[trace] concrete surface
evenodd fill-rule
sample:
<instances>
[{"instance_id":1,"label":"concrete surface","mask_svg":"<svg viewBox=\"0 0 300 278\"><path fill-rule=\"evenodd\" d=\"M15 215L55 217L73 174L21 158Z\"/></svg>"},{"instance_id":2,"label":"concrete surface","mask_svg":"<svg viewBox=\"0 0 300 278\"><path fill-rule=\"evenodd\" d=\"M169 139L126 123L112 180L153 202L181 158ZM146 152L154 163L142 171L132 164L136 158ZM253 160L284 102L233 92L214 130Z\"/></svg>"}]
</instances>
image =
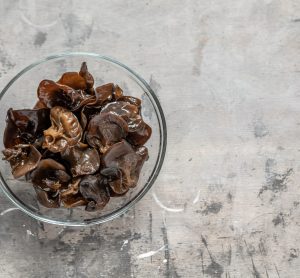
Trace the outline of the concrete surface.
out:
<instances>
[{"instance_id":1,"label":"concrete surface","mask_svg":"<svg viewBox=\"0 0 300 278\"><path fill-rule=\"evenodd\" d=\"M161 173L152 191L133 209L115 221L85 229L74 229L39 224L17 210L6 211L13 206L1 194L0 239L0 277L220 277L291 278L300 276L300 142L300 52L300 1L294 0L158 1L0 1L0 84L1 88L23 67L51 53L69 50L95 52L115 57L140 73L156 91L166 114L169 135L167 156Z\"/></svg>"}]
</instances>

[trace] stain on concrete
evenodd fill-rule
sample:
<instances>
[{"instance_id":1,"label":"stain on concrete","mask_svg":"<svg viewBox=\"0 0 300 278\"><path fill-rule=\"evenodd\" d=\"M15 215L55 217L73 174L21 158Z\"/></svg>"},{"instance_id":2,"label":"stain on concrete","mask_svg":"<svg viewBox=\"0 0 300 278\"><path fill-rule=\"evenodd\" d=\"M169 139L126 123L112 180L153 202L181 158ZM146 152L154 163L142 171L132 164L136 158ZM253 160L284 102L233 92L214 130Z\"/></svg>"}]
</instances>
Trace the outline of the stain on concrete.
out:
<instances>
[{"instance_id":1,"label":"stain on concrete","mask_svg":"<svg viewBox=\"0 0 300 278\"><path fill-rule=\"evenodd\" d=\"M228 192L226 198L227 196L227 201L228 203L232 203L233 197L232 193L230 192Z\"/></svg>"},{"instance_id":2,"label":"stain on concrete","mask_svg":"<svg viewBox=\"0 0 300 278\"><path fill-rule=\"evenodd\" d=\"M265 267L266 277L266 278L270 278L269 277L268 271L265 265L264 269Z\"/></svg>"},{"instance_id":3,"label":"stain on concrete","mask_svg":"<svg viewBox=\"0 0 300 278\"><path fill-rule=\"evenodd\" d=\"M291 261L299 257L299 249L291 248L290 250L289 257L288 261Z\"/></svg>"},{"instance_id":4,"label":"stain on concrete","mask_svg":"<svg viewBox=\"0 0 300 278\"><path fill-rule=\"evenodd\" d=\"M192 51L194 55L194 64L192 72L193 75L198 76L201 74L201 66L203 58L203 51L208 41L208 38L206 37L201 37L198 42L197 45Z\"/></svg>"},{"instance_id":5,"label":"stain on concrete","mask_svg":"<svg viewBox=\"0 0 300 278\"><path fill-rule=\"evenodd\" d=\"M92 236L88 235L84 236L83 237L76 246L77 248L74 257L75 257L74 264L76 261L76 273L80 273L85 274L89 277L97 277L101 271L105 270L106 274L111 277L131 277L131 269L130 240L126 247L120 253L120 248L123 242L132 236L130 230L128 230L117 236L109 237L105 238L100 235L101 231L97 231L97 233ZM107 257L104 252L99 252L99 250L110 250L110 260L107 260ZM101 269L99 269L99 265L101 265Z\"/></svg>"},{"instance_id":6,"label":"stain on concrete","mask_svg":"<svg viewBox=\"0 0 300 278\"><path fill-rule=\"evenodd\" d=\"M142 111L141 111L144 118L147 119L147 118L151 120L154 114L154 110L153 110L151 102L149 99L149 98L146 93L144 93L141 98L142 100ZM161 85L154 79L153 75L150 75L149 85L154 92L158 99L159 99L159 95L158 92L160 91L161 87Z\"/></svg>"},{"instance_id":7,"label":"stain on concrete","mask_svg":"<svg viewBox=\"0 0 300 278\"><path fill-rule=\"evenodd\" d=\"M141 233L136 233L136 232L129 238L132 240L137 240L141 239L142 235L141 237Z\"/></svg>"},{"instance_id":8,"label":"stain on concrete","mask_svg":"<svg viewBox=\"0 0 300 278\"><path fill-rule=\"evenodd\" d=\"M265 173L268 175L272 174L272 170L275 165L276 167L276 161L273 159L270 158L266 160L265 165Z\"/></svg>"},{"instance_id":9,"label":"stain on concrete","mask_svg":"<svg viewBox=\"0 0 300 278\"><path fill-rule=\"evenodd\" d=\"M24 274L24 267L28 262L28 254L30 254L30 259L34 258L37 263L43 264L43 260L47 259L42 255L38 256L40 249L37 240L38 226L36 221L18 210L16 210L1 216L0 235L1 233L0 244L3 254L1 257L1 274L5 277L19 277L18 275ZM35 267L26 269L26 277L34 277L37 271ZM4 203L2 198L1 202ZM5 265L8 268L4 268ZM14 270L11 273L10 270Z\"/></svg>"},{"instance_id":10,"label":"stain on concrete","mask_svg":"<svg viewBox=\"0 0 300 278\"><path fill-rule=\"evenodd\" d=\"M159 90L160 92L161 87L160 83L155 80L152 74L150 77L149 85L155 93L157 96L158 92Z\"/></svg>"},{"instance_id":11,"label":"stain on concrete","mask_svg":"<svg viewBox=\"0 0 300 278\"><path fill-rule=\"evenodd\" d=\"M200 253L201 263L202 273L204 277L205 272L204 268L204 264L203 251L204 250L200 249Z\"/></svg>"},{"instance_id":12,"label":"stain on concrete","mask_svg":"<svg viewBox=\"0 0 300 278\"><path fill-rule=\"evenodd\" d=\"M247 255L251 257L256 253L256 249L255 249L254 245L250 244L247 243L245 239L244 242L244 243L246 247Z\"/></svg>"},{"instance_id":13,"label":"stain on concrete","mask_svg":"<svg viewBox=\"0 0 300 278\"><path fill-rule=\"evenodd\" d=\"M205 238L201 235L202 242L204 245L209 255L211 262L205 269L204 272L206 274L213 278L221 278L224 271L224 269L222 265L216 262L215 258L213 256L210 251L208 247L208 244Z\"/></svg>"},{"instance_id":14,"label":"stain on concrete","mask_svg":"<svg viewBox=\"0 0 300 278\"><path fill-rule=\"evenodd\" d=\"M11 62L6 55L2 54L0 49L0 63L5 70L8 70L12 69L15 65L15 63Z\"/></svg>"},{"instance_id":15,"label":"stain on concrete","mask_svg":"<svg viewBox=\"0 0 300 278\"><path fill-rule=\"evenodd\" d=\"M232 172L228 174L227 177L227 178L231 179L237 176L238 175L234 172Z\"/></svg>"},{"instance_id":16,"label":"stain on concrete","mask_svg":"<svg viewBox=\"0 0 300 278\"><path fill-rule=\"evenodd\" d=\"M220 202L213 202L209 204L206 204L206 206L204 210L202 210L202 214L206 215L211 214L215 214L219 213L223 206L224 205Z\"/></svg>"},{"instance_id":17,"label":"stain on concrete","mask_svg":"<svg viewBox=\"0 0 300 278\"><path fill-rule=\"evenodd\" d=\"M267 248L265 247L265 243L263 239L261 237L258 245L258 246L260 253L262 256L267 256Z\"/></svg>"},{"instance_id":18,"label":"stain on concrete","mask_svg":"<svg viewBox=\"0 0 300 278\"><path fill-rule=\"evenodd\" d=\"M285 224L285 221L283 213L279 213L272 221L275 227L279 225L280 223L284 228Z\"/></svg>"},{"instance_id":19,"label":"stain on concrete","mask_svg":"<svg viewBox=\"0 0 300 278\"><path fill-rule=\"evenodd\" d=\"M256 138L260 138L264 137L269 134L269 132L265 124L260 120L259 120L254 123L254 134Z\"/></svg>"},{"instance_id":20,"label":"stain on concrete","mask_svg":"<svg viewBox=\"0 0 300 278\"><path fill-rule=\"evenodd\" d=\"M152 119L154 113L155 113L152 107L153 107L147 95L144 93L141 98L142 100L142 108L141 113L142 111L143 118L148 119Z\"/></svg>"},{"instance_id":21,"label":"stain on concrete","mask_svg":"<svg viewBox=\"0 0 300 278\"><path fill-rule=\"evenodd\" d=\"M297 19L293 19L292 22L296 23L300 22L300 18L295 18Z\"/></svg>"},{"instance_id":22,"label":"stain on concrete","mask_svg":"<svg viewBox=\"0 0 300 278\"><path fill-rule=\"evenodd\" d=\"M67 45L70 46L78 45L82 44L88 39L89 39L92 33L94 22L92 18L90 22L86 22L75 14L70 13L72 14L68 14L63 17L62 22L64 28L67 35Z\"/></svg>"},{"instance_id":23,"label":"stain on concrete","mask_svg":"<svg viewBox=\"0 0 300 278\"><path fill-rule=\"evenodd\" d=\"M273 192L274 193L276 193L287 190L287 185L289 176L293 173L293 168L291 168L287 169L285 173L281 174L277 173L273 171L273 167L276 165L276 161L272 159L267 159L266 163L265 163L266 183L260 190L258 194L258 197L266 191L269 190Z\"/></svg>"},{"instance_id":24,"label":"stain on concrete","mask_svg":"<svg viewBox=\"0 0 300 278\"><path fill-rule=\"evenodd\" d=\"M164 225L161 229L163 238L164 246L166 246L165 250L164 248L165 255L164 253L164 258L166 261L165 277L168 278L180 278L180 276L178 274L174 264L171 260L170 251L169 252L170 248L167 232L167 230L165 226Z\"/></svg>"},{"instance_id":25,"label":"stain on concrete","mask_svg":"<svg viewBox=\"0 0 300 278\"><path fill-rule=\"evenodd\" d=\"M47 33L45 33L40 31L37 33L36 34L34 38L34 46L39 47L41 47L45 42L47 38Z\"/></svg>"},{"instance_id":26,"label":"stain on concrete","mask_svg":"<svg viewBox=\"0 0 300 278\"><path fill-rule=\"evenodd\" d=\"M0 77L4 74L8 72L11 69L15 67L15 63L11 61L8 54L0 44Z\"/></svg>"},{"instance_id":27,"label":"stain on concrete","mask_svg":"<svg viewBox=\"0 0 300 278\"><path fill-rule=\"evenodd\" d=\"M209 275L210 277L217 278L221 278L224 271L223 266L218 263L214 261L212 261L205 270L205 274Z\"/></svg>"},{"instance_id":28,"label":"stain on concrete","mask_svg":"<svg viewBox=\"0 0 300 278\"><path fill-rule=\"evenodd\" d=\"M232 253L232 248L230 244L227 254L227 257L228 265L231 265Z\"/></svg>"},{"instance_id":29,"label":"stain on concrete","mask_svg":"<svg viewBox=\"0 0 300 278\"><path fill-rule=\"evenodd\" d=\"M255 265L252 257L251 256L252 268L253 269L252 273L254 277L255 278L262 278L261 274L259 273Z\"/></svg>"},{"instance_id":30,"label":"stain on concrete","mask_svg":"<svg viewBox=\"0 0 300 278\"><path fill-rule=\"evenodd\" d=\"M54 273L48 277L61 277L62 273L66 273L64 277L98 277L100 273L110 277L131 277L131 248L130 244L132 240L140 238L140 233L132 234L130 230L125 230L120 234L114 233L111 237L109 231L100 228L82 229L66 227L62 232L58 232L56 237L49 239L49 234L46 229L45 238L41 238L36 242L40 247L38 249L42 255L37 261L41 263L51 257L51 261L48 265L49 269L53 269ZM120 248L126 239L128 243L120 252ZM100 250L109 250L109 261L107 253ZM53 234L53 228L51 225L49 232ZM33 253L36 257L39 253ZM57 264L61 267L56 268Z\"/></svg>"},{"instance_id":31,"label":"stain on concrete","mask_svg":"<svg viewBox=\"0 0 300 278\"><path fill-rule=\"evenodd\" d=\"M246 247L248 256L251 258L252 268L252 273L254 278L262 278L262 277L258 270L257 269L256 265L254 263L253 256L255 253L256 252L254 246L250 244L249 245L245 239L244 242L244 243Z\"/></svg>"}]
</instances>

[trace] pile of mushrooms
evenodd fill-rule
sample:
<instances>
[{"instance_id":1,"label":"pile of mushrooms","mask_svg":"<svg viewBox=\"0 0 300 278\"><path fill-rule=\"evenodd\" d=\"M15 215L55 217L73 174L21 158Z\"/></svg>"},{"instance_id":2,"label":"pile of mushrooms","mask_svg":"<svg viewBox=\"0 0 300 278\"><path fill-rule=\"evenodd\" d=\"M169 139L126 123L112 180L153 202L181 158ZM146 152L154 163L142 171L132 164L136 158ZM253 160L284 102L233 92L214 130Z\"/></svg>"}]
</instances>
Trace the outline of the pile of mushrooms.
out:
<instances>
[{"instance_id":1,"label":"pile of mushrooms","mask_svg":"<svg viewBox=\"0 0 300 278\"><path fill-rule=\"evenodd\" d=\"M131 96L125 96L120 86L110 83L94 88L94 78L88 71L87 65L84 61L79 72L65 72L58 81L44 80L40 82L37 91L38 100L33 109L14 110L10 108L7 113L6 124L3 141L5 147L3 151L4 159L10 163L13 175L16 179L24 176L31 181L36 192L39 203L48 208L57 208L61 206L68 208L84 206L87 211L102 210L111 197L123 196L130 188L134 188L137 184L142 166L148 158L148 150L144 145L151 136L151 127L144 122L141 113L141 100Z\"/></svg>"}]
</instances>

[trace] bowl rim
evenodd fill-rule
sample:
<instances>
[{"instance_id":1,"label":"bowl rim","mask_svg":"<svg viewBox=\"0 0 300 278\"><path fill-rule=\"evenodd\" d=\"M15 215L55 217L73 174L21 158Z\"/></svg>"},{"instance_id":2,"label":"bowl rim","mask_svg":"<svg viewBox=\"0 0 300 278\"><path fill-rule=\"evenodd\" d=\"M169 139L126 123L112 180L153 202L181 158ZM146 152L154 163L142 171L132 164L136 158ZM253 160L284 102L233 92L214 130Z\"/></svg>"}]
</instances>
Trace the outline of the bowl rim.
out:
<instances>
[{"instance_id":1,"label":"bowl rim","mask_svg":"<svg viewBox=\"0 0 300 278\"><path fill-rule=\"evenodd\" d=\"M154 108L154 110L158 119L160 135L160 140L158 156L154 167L148 180L138 194L132 199L124 205L116 210L105 215L92 219L88 219L80 221L72 221L68 220L66 221L53 219L49 217L46 217L35 212L30 208L15 195L6 183L0 169L0 187L6 197L19 209L36 220L47 223L66 226L83 227L103 223L114 219L122 215L135 205L139 201L143 198L153 185L162 167L165 156L167 144L167 127L165 117L160 103L156 95L148 83L143 78L130 68L117 60L108 56L98 54L89 52L63 52L51 55L37 61L27 66L13 77L2 90L0 93L0 101L12 84L24 74L33 68L50 60L73 56L86 56L93 57L97 59L105 61L120 67L128 73L141 88L145 87L147 91L144 92L152 97L149 98Z\"/></svg>"}]
</instances>

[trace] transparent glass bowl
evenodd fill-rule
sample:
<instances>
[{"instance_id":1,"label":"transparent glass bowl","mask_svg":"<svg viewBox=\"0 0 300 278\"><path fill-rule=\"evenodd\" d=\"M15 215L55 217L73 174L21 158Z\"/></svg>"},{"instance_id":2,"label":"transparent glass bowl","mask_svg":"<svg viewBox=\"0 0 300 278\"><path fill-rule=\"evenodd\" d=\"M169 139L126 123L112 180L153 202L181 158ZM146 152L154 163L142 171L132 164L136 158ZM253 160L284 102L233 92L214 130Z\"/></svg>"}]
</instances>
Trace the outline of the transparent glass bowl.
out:
<instances>
[{"instance_id":1,"label":"transparent glass bowl","mask_svg":"<svg viewBox=\"0 0 300 278\"><path fill-rule=\"evenodd\" d=\"M105 208L101 211L95 212L86 212L83 207L69 209L65 208L51 209L44 207L37 202L35 192L30 182L28 182L23 178L17 180L13 178L9 164L1 159L0 185L2 190L9 199L21 210L35 219L49 223L68 226L84 226L101 223L114 219L124 213L140 200L148 191L156 180L162 165L165 154L167 137L166 123L161 106L155 94L147 83L139 75L123 64L111 58L92 53L74 52L50 56L30 65L23 70L12 79L2 91L0 95L0 118L1 142L0 149L4 149L2 139L6 124L5 119L8 108L19 109L32 108L37 100L37 88L40 81L44 79L58 80L62 73L69 71L78 71L82 62L86 61L90 72L94 77L96 86L106 83L112 82L119 85L123 90L125 95L131 95L142 99L142 114L144 119L152 128L152 136L146 144L149 151L149 159L143 166L138 184L136 188L130 190L125 196L112 198Z\"/></svg>"}]
</instances>

